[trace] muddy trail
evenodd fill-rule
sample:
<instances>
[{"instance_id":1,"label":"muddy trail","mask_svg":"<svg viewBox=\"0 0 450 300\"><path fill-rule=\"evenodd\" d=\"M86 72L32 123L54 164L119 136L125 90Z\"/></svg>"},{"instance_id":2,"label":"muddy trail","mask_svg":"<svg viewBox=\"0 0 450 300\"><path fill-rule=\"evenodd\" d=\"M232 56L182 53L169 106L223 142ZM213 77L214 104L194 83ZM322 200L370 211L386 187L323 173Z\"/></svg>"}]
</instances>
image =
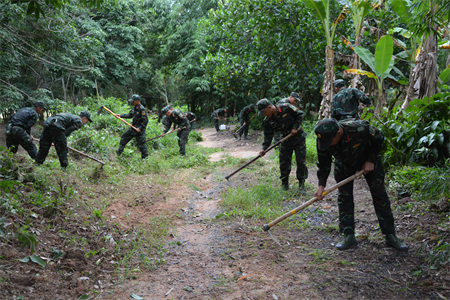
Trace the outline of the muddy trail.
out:
<instances>
[{"instance_id":1,"label":"muddy trail","mask_svg":"<svg viewBox=\"0 0 450 300\"><path fill-rule=\"evenodd\" d=\"M164 257L166 263L157 269L141 275L130 283L117 289L112 299L127 299L133 294L147 299L444 299L450 297L450 288L447 271L440 271L433 275L420 274L421 267L426 263L425 258L417 252L424 241L412 238L412 233L417 232L417 226L429 226L427 216L414 216L407 212L398 213L395 209L397 202L392 200L396 219L397 234L409 244L410 252L402 253L386 246L382 235L378 231L377 222L366 183L361 177L355 181L355 211L358 245L346 251L338 251L333 246L341 239L337 229L337 213L336 192L331 193L326 199L307 208L306 226L300 230L288 230L281 226L273 228L272 232L280 239L282 246L278 246L261 228L261 224L246 219L234 220L224 218L220 204L223 194L231 186L223 179L229 170L217 169L205 178L202 190L192 191L188 197L173 201L180 203L183 220L177 224L171 238L165 246L167 250ZM210 159L215 160L228 156L243 157L255 157L261 148L257 133L248 140L237 141L229 132L216 133L213 129L202 129L204 140L200 145L223 148L222 152L214 153ZM254 184L246 175L236 175L232 182L242 187ZM310 199L306 195L303 199L297 199L286 204L286 211ZM308 181L313 187L317 186L315 170L311 168ZM334 183L330 176L328 186Z\"/></svg>"}]
</instances>

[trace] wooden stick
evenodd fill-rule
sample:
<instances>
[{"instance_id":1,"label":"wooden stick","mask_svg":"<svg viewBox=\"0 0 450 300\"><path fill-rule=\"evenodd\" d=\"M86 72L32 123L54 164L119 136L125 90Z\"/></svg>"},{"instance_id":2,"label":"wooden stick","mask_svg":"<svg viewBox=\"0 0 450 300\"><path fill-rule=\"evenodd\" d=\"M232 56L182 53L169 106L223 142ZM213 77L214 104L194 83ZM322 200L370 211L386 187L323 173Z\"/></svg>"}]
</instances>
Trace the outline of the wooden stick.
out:
<instances>
[{"instance_id":1,"label":"wooden stick","mask_svg":"<svg viewBox=\"0 0 450 300\"><path fill-rule=\"evenodd\" d=\"M105 166L105 162L102 161L83 152L75 149L69 146L67 146L68 148L69 149L81 155L91 159L103 165L102 166L102 168L104 164ZM40 142L40 140L35 138L32 139L35 141ZM53 146L53 143L52 144Z\"/></svg>"},{"instance_id":2,"label":"wooden stick","mask_svg":"<svg viewBox=\"0 0 450 300\"><path fill-rule=\"evenodd\" d=\"M104 106L101 107L106 110L113 115L113 116L122 121L126 124L132 128L136 131L138 131L138 128L135 127L128 122L123 119L123 118L116 116L116 114Z\"/></svg>"},{"instance_id":3,"label":"wooden stick","mask_svg":"<svg viewBox=\"0 0 450 300\"><path fill-rule=\"evenodd\" d=\"M293 215L314 203L314 202L318 201L317 197L313 197L313 198L300 206L286 213L270 223L263 226L264 231L267 231L272 227L287 218ZM328 194L332 191L352 181L363 174L364 170L361 170L355 174L325 190L322 194L324 196Z\"/></svg>"}]
</instances>

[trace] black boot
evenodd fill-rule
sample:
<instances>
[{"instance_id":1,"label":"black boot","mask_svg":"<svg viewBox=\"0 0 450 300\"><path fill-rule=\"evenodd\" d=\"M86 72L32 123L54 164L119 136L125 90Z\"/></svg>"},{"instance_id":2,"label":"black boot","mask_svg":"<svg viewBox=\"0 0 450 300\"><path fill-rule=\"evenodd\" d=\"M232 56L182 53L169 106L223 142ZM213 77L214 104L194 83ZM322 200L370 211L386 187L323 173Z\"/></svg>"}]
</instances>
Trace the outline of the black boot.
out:
<instances>
[{"instance_id":1,"label":"black boot","mask_svg":"<svg viewBox=\"0 0 450 300\"><path fill-rule=\"evenodd\" d=\"M394 234L386 234L386 243L387 245L392 247L399 251L403 251L404 252L408 251L409 247L405 244Z\"/></svg>"},{"instance_id":2,"label":"black boot","mask_svg":"<svg viewBox=\"0 0 450 300\"><path fill-rule=\"evenodd\" d=\"M282 182L282 188L285 190L289 190L289 180L287 179L283 179Z\"/></svg>"},{"instance_id":3,"label":"black boot","mask_svg":"<svg viewBox=\"0 0 450 300\"><path fill-rule=\"evenodd\" d=\"M343 240L336 244L336 248L340 250L345 250L352 246L357 244L357 242L354 234L347 234L346 236L345 234Z\"/></svg>"},{"instance_id":4,"label":"black boot","mask_svg":"<svg viewBox=\"0 0 450 300\"><path fill-rule=\"evenodd\" d=\"M299 190L301 194L306 194L305 180L299 180Z\"/></svg>"}]
</instances>

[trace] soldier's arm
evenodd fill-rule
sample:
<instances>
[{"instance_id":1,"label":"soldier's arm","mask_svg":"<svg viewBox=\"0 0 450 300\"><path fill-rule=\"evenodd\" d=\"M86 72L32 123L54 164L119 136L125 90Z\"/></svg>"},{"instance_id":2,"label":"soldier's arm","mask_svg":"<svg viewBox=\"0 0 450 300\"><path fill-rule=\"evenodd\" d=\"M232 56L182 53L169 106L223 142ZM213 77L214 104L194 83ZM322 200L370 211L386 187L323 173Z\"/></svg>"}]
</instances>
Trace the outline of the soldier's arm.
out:
<instances>
[{"instance_id":1,"label":"soldier's arm","mask_svg":"<svg viewBox=\"0 0 450 300\"><path fill-rule=\"evenodd\" d=\"M137 127L142 131L143 130L147 127L148 122L148 118L147 113L145 109L144 109L140 111L140 121Z\"/></svg>"},{"instance_id":2,"label":"soldier's arm","mask_svg":"<svg viewBox=\"0 0 450 300\"><path fill-rule=\"evenodd\" d=\"M263 150L266 150L271 144L273 139L274 133L274 132L271 126L265 122L263 120L264 137L264 141L262 145Z\"/></svg>"},{"instance_id":3,"label":"soldier's arm","mask_svg":"<svg viewBox=\"0 0 450 300\"><path fill-rule=\"evenodd\" d=\"M123 118L132 118L133 116L133 111L134 107L128 114L120 114L120 117Z\"/></svg>"},{"instance_id":4,"label":"soldier's arm","mask_svg":"<svg viewBox=\"0 0 450 300\"><path fill-rule=\"evenodd\" d=\"M170 129L172 125L172 121L167 117L166 121L163 123L164 127L163 134L167 133Z\"/></svg>"},{"instance_id":5,"label":"soldier's arm","mask_svg":"<svg viewBox=\"0 0 450 300\"><path fill-rule=\"evenodd\" d=\"M293 129L297 129L301 126L303 119L303 112L294 106L289 104L289 110L288 110L294 119Z\"/></svg>"},{"instance_id":6,"label":"soldier's arm","mask_svg":"<svg viewBox=\"0 0 450 300\"><path fill-rule=\"evenodd\" d=\"M29 118L25 126L26 127L26 131L30 136L31 132L31 128L36 122L38 118L38 114L36 113L32 114L30 114Z\"/></svg>"},{"instance_id":7,"label":"soldier's arm","mask_svg":"<svg viewBox=\"0 0 450 300\"><path fill-rule=\"evenodd\" d=\"M65 134L67 138L73 131L77 130L83 126L83 124L80 117L78 120L74 120L71 125L67 129L66 127Z\"/></svg>"},{"instance_id":8,"label":"soldier's arm","mask_svg":"<svg viewBox=\"0 0 450 300\"><path fill-rule=\"evenodd\" d=\"M369 153L367 161L373 163L377 160L377 156L380 155L385 137L383 133L377 128L373 126L368 124L366 127L366 131L365 131L367 138L369 142L369 146L368 149Z\"/></svg>"},{"instance_id":9,"label":"soldier's arm","mask_svg":"<svg viewBox=\"0 0 450 300\"><path fill-rule=\"evenodd\" d=\"M372 104L370 100L366 94L362 92L357 89L353 88L352 91L352 92L359 101L367 106L373 105Z\"/></svg>"},{"instance_id":10,"label":"soldier's arm","mask_svg":"<svg viewBox=\"0 0 450 300\"><path fill-rule=\"evenodd\" d=\"M317 175L319 183L319 186L327 187L326 186L327 179L331 171L332 157L332 156L328 151L324 150L319 150L318 146L316 146L318 155L318 160L317 167L318 165Z\"/></svg>"}]
</instances>

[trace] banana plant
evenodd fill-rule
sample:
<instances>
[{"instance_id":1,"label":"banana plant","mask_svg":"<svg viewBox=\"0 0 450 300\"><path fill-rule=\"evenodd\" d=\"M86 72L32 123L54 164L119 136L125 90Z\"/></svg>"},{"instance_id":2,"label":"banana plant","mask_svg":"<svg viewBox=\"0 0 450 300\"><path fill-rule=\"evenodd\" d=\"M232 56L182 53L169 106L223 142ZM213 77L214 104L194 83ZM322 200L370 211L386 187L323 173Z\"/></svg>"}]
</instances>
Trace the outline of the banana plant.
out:
<instances>
[{"instance_id":1,"label":"banana plant","mask_svg":"<svg viewBox=\"0 0 450 300\"><path fill-rule=\"evenodd\" d=\"M356 1L350 0L338 0L339 3L345 7L349 8L352 18L355 31L355 37L354 46L361 46L362 31L362 27L364 20L365 16L369 13L371 9L370 7L372 0L360 0ZM361 69L361 64L360 59L355 52L353 60L353 63L351 67L353 69ZM362 85L362 84L358 75L351 80L351 85L355 88L358 86Z\"/></svg>"},{"instance_id":2,"label":"banana plant","mask_svg":"<svg viewBox=\"0 0 450 300\"><path fill-rule=\"evenodd\" d=\"M355 47L355 51L358 55L370 68L373 72L357 69L349 69L343 72L345 73L349 73L365 75L376 80L378 90L378 98L376 112L377 116L381 115L382 110L386 103L386 99L384 98L383 87L383 83L384 79L388 78L390 73L394 66L393 47L393 40L391 36L385 35L379 41L376 46L375 55L372 54L368 49L361 47Z\"/></svg>"},{"instance_id":3,"label":"banana plant","mask_svg":"<svg viewBox=\"0 0 450 300\"><path fill-rule=\"evenodd\" d=\"M331 102L334 95L332 85L335 79L334 70L334 60L333 41L337 24L343 20L342 14L345 14L345 11L341 12L337 20L331 23L330 6L333 1L329 0L302 0L303 3L309 8L313 15L321 21L325 34L327 44L326 49L326 64L325 77L322 89L322 94L323 98L321 103L321 107L319 113L319 118L326 118L330 116L331 106Z\"/></svg>"}]
</instances>

